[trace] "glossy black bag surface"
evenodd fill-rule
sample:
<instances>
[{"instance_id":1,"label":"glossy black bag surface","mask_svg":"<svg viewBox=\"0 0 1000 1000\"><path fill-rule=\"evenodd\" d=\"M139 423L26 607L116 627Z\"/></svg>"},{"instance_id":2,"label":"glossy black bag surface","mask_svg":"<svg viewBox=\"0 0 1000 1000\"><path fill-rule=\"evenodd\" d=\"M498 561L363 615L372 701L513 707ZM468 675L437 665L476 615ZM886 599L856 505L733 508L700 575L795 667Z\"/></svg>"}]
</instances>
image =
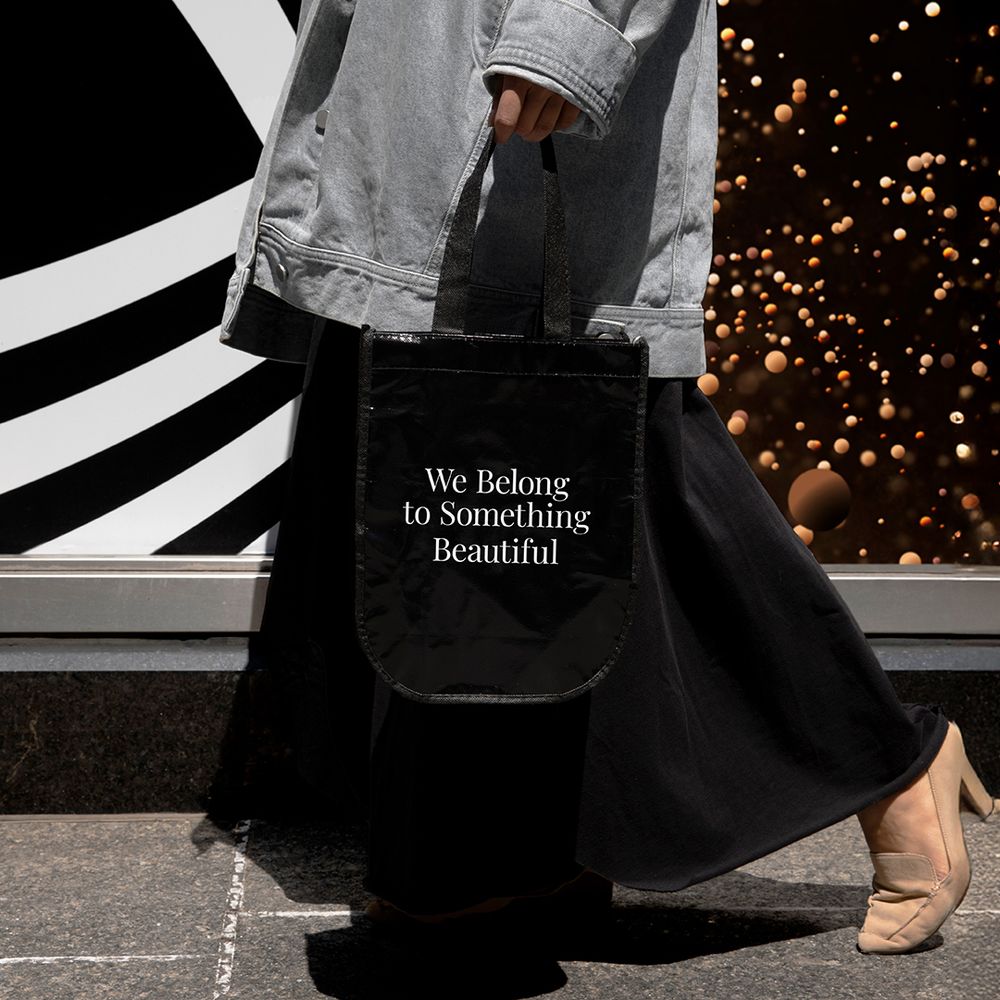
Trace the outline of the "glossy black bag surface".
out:
<instances>
[{"instance_id":1,"label":"glossy black bag surface","mask_svg":"<svg viewBox=\"0 0 1000 1000\"><path fill-rule=\"evenodd\" d=\"M542 142L546 173L546 241L542 336L464 332L463 276L467 280L479 184L494 143L492 133L462 196L445 255L433 332L389 332L363 328L359 381L358 460L356 483L356 622L361 643L373 667L403 695L422 701L559 701L587 691L612 667L630 622L634 593L648 350L642 339L570 338L565 248L551 139Z\"/></svg>"}]
</instances>

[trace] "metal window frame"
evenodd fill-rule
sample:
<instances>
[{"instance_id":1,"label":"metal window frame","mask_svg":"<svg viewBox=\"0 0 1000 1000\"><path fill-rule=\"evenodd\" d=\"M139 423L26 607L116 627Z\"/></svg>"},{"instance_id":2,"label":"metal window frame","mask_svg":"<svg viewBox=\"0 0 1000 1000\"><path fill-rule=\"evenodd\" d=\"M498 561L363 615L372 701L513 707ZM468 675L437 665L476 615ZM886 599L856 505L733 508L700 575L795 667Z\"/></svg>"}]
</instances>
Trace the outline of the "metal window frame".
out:
<instances>
[{"instance_id":1,"label":"metal window frame","mask_svg":"<svg viewBox=\"0 0 1000 1000\"><path fill-rule=\"evenodd\" d=\"M43 556L30 554L0 557L0 635L177 633L183 634L242 635L258 631L272 560L272 556ZM1000 636L1000 567L972 565L879 565L822 564L866 635L950 636L963 637ZM345 600L354 577L345 577Z\"/></svg>"}]
</instances>

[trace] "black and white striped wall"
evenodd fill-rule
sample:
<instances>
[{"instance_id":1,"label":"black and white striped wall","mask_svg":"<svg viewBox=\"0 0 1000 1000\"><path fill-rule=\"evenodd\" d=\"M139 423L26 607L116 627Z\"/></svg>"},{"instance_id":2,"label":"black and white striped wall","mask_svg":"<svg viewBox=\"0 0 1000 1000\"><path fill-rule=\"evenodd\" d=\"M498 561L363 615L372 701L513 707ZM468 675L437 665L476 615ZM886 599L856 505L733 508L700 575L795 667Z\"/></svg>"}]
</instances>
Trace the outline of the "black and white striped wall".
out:
<instances>
[{"instance_id":1,"label":"black and white striped wall","mask_svg":"<svg viewBox=\"0 0 1000 1000\"><path fill-rule=\"evenodd\" d=\"M294 48L299 0L152 0L144 4L66 5L22 42L26 61L4 60L6 217L0 274L0 632L8 634L119 632L250 632L257 626L277 529L304 369L299 365L261 359L219 344L218 327L249 186ZM867 629L880 634L995 634L1000 574L989 567L826 566Z\"/></svg>"},{"instance_id":2,"label":"black and white striped wall","mask_svg":"<svg viewBox=\"0 0 1000 1000\"><path fill-rule=\"evenodd\" d=\"M293 48L297 5L268 0L155 0L151 4L68 5L29 42L37 48L30 76L8 63L3 70L13 124L8 129L6 229L0 296L0 361L4 390L0 398L0 553L42 556L261 554L271 552L303 368L228 350L218 342L218 329L237 236L253 172Z\"/></svg>"}]
</instances>

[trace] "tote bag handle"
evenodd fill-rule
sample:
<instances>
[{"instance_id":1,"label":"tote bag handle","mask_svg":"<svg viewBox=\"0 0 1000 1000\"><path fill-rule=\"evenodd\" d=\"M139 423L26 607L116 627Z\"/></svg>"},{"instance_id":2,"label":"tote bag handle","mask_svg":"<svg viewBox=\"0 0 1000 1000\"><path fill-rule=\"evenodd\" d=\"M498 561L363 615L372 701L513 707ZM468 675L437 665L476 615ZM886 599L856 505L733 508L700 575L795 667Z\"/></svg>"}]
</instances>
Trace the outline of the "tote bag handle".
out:
<instances>
[{"instance_id":1,"label":"tote bag handle","mask_svg":"<svg viewBox=\"0 0 1000 1000\"><path fill-rule=\"evenodd\" d=\"M465 331L473 248L483 176L496 144L495 130L491 127L488 139L472 172L464 184L444 250L432 324L432 332ZM550 134L539 141L543 166L545 219L542 305L543 337L568 338L570 334L570 307L568 261L564 212L558 180L554 146Z\"/></svg>"}]
</instances>

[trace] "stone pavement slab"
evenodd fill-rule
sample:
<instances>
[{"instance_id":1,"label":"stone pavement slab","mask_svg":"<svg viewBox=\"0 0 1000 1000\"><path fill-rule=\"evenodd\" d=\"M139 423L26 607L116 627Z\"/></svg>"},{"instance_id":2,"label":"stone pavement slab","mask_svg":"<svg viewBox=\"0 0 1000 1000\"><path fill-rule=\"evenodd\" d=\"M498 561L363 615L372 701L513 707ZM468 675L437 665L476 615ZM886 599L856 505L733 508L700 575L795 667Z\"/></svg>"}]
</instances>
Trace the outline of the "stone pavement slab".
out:
<instances>
[{"instance_id":1,"label":"stone pavement slab","mask_svg":"<svg viewBox=\"0 0 1000 1000\"><path fill-rule=\"evenodd\" d=\"M130 997L205 998L216 968L219 937L220 903L232 870L232 852L227 838L197 816L174 817L52 817L0 819L0 998L57 1000Z\"/></svg>"}]
</instances>

